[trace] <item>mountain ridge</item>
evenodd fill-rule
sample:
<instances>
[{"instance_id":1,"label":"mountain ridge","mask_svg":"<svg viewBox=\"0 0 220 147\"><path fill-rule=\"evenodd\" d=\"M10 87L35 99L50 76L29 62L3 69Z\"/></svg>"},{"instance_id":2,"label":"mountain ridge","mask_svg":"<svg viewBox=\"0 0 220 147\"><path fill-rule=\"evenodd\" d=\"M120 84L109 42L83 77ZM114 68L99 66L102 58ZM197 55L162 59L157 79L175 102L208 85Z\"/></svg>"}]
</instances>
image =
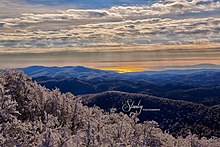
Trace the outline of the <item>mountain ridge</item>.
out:
<instances>
[{"instance_id":1,"label":"mountain ridge","mask_svg":"<svg viewBox=\"0 0 220 147\"><path fill-rule=\"evenodd\" d=\"M136 73L128 73L120 74L113 71L105 71L81 67L77 69L81 70L75 70L75 67L68 66L64 68L60 67L43 67L43 71L41 67L37 66L37 67L26 69L19 69L24 71L28 75L32 77L34 81L36 81L40 84L50 89L59 88L63 92L70 92L75 95L79 95L97 93L114 90L119 91L133 93L137 93L148 94L160 97L166 97L170 99L181 100L193 102L203 104L208 106L212 106L220 104L220 70L216 69L202 69L177 71L159 71L153 74L145 74L144 72ZM39 68L38 70L34 70L34 68Z\"/></svg>"},{"instance_id":2,"label":"mountain ridge","mask_svg":"<svg viewBox=\"0 0 220 147\"><path fill-rule=\"evenodd\" d=\"M149 75L164 74L190 74L195 72L212 71L220 71L220 65L210 64L198 64L190 67L199 67L201 68L183 69L172 69L153 71L145 71L135 72L119 73L115 72L117 71L107 70L103 70L91 68L86 67L82 66L65 66L61 67L57 66L50 66L52 67L46 66L31 66L23 68L18 68L16 69L24 71L27 74L33 76L34 76L34 73L38 71L35 71L40 69L48 70L55 69L58 71L62 71L60 70L64 69L62 70L67 69L71 71L77 71L77 69L79 69L78 72L84 72L82 71L84 68L85 72L101 72L110 74L125 75L143 74ZM203 68L204 65L207 68ZM219 68L212 68L214 67L219 67ZM40 72L39 70L38 72Z\"/></svg>"},{"instance_id":3,"label":"mountain ridge","mask_svg":"<svg viewBox=\"0 0 220 147\"><path fill-rule=\"evenodd\" d=\"M220 134L220 116L217 110L210 107L205 106L201 104L197 104L190 102L179 100L173 100L165 98L161 98L153 96L141 94L132 93L128 93L115 91L110 91L97 94L84 95L80 96L84 104L91 107L96 106L100 107L101 109L108 110L112 108L116 108L119 112L123 112L122 108L124 101L130 100L137 105L140 100L140 105L147 109L160 109L160 112L142 112L138 117L141 122L148 120L154 120L158 122L162 130L167 130L175 136L180 135L177 133L181 132L182 135L187 134L188 130L192 131L194 133L198 133L198 135L205 134L209 136L211 132L215 132L215 129L219 130L216 135L219 136ZM209 129L207 130L204 128L212 128L211 131ZM130 114L129 112L125 114Z\"/></svg>"}]
</instances>

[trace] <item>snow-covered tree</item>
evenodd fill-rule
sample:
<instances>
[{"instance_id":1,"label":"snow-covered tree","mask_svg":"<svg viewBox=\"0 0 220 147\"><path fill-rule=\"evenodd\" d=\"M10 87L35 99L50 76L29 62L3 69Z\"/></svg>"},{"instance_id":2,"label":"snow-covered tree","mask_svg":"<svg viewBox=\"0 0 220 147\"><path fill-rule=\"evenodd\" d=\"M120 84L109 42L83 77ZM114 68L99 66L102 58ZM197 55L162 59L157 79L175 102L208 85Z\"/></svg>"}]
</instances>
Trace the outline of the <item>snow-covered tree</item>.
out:
<instances>
[{"instance_id":1,"label":"snow-covered tree","mask_svg":"<svg viewBox=\"0 0 220 147\"><path fill-rule=\"evenodd\" d=\"M83 105L79 99L75 97L70 93L63 94L57 89L51 91L39 85L21 72L14 70L7 70L0 73L0 142L0 146L17 146L30 147L34 146L45 147L122 147L145 147L149 146L176 147L220 147L220 139L214 137L209 139L205 138L198 138L197 136L190 134L186 138L180 137L174 137L168 133L161 130L156 122L152 121L147 121L143 123L137 123L138 120L135 114L130 117L122 113L117 113L113 108L110 112L106 112L97 107L90 108Z\"/></svg>"}]
</instances>

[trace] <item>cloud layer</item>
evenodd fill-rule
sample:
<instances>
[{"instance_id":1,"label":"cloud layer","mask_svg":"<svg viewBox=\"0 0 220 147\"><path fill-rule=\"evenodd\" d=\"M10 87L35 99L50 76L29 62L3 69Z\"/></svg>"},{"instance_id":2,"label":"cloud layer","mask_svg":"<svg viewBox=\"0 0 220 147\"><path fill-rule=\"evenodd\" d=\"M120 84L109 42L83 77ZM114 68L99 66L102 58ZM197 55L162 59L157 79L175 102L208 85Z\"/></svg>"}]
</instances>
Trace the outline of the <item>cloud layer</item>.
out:
<instances>
[{"instance_id":1,"label":"cloud layer","mask_svg":"<svg viewBox=\"0 0 220 147\"><path fill-rule=\"evenodd\" d=\"M27 52L36 52L32 49L41 48L46 48L42 50L52 51L51 48L61 48L65 50L68 48L78 48L81 52L85 48L95 51L98 49L103 48L104 52L108 48L117 48L137 46L143 46L161 45L169 45L204 44L218 44L220 40L220 16L217 15L220 10L220 4L218 0L213 1L199 0L185 1L187 0L161 0L149 5L135 6L114 6L110 8L94 9L62 9L58 10L48 9L51 11L45 12L47 9L42 8L43 12L37 12L35 7L31 10L16 17L0 18L0 48L1 52L10 52L14 49L23 49ZM4 7L8 5L7 3L3 1Z\"/></svg>"}]
</instances>

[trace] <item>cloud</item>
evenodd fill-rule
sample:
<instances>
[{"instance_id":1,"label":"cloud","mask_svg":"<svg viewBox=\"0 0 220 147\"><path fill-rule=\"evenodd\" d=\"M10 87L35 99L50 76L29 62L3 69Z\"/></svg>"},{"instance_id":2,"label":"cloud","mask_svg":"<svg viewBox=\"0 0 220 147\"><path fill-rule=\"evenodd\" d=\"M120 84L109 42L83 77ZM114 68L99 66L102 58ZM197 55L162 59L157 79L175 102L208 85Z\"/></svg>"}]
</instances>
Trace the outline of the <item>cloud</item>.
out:
<instances>
[{"instance_id":1,"label":"cloud","mask_svg":"<svg viewBox=\"0 0 220 147\"><path fill-rule=\"evenodd\" d=\"M219 42L220 35L219 33L220 23L220 18L208 17L206 18L196 18L182 19L160 18L156 18L137 20L130 20L115 22L102 22L90 24L68 26L68 28L56 29L50 29L52 30L36 28L38 29L35 29L32 27L25 30L17 29L10 33L9 32L5 33L0 33L0 38L1 43L6 45L10 44L10 46L14 44L15 47L56 47L67 47L71 46L88 47L114 46L117 45L135 45L140 44L145 45L158 43L171 44L187 44L191 43L196 44L198 43Z\"/></svg>"},{"instance_id":2,"label":"cloud","mask_svg":"<svg viewBox=\"0 0 220 147\"><path fill-rule=\"evenodd\" d=\"M108 21L110 19L114 21L119 19L130 20L138 19L142 17L146 18L147 17L160 17L164 15L170 15L187 13L191 12L192 13L196 13L220 9L220 3L217 1L212 1L209 3L204 3L204 1L200 0L191 0L193 1L179 0L175 1L169 0L167 1L154 3L152 5L132 6L114 6L110 8L98 9L74 9L62 10L51 13L39 13L41 14L29 13L23 14L22 17L16 18L5 19L4 21L6 22L8 26L12 26L27 25L35 23L50 22L50 21L55 22L57 22L81 20L89 19L106 20Z\"/></svg>"},{"instance_id":3,"label":"cloud","mask_svg":"<svg viewBox=\"0 0 220 147\"><path fill-rule=\"evenodd\" d=\"M113 47L145 45L159 44L168 45L200 44L203 43L218 43L220 40L220 17L216 15L210 16L202 15L204 16L196 18L188 16L184 18L178 18L179 14L189 12L197 14L220 8L218 1L211 1L210 3L206 3L206 1L196 0L189 1L181 0L166 0L164 1L159 1L151 5L135 6L115 6L110 8L96 9L76 9L58 10L45 13L33 13L30 11L24 13L19 17L14 17L2 19L0 23L0 46L4 48L10 47L19 48L37 48L61 48L76 47L83 48L83 47L95 49L101 47Z\"/></svg>"}]
</instances>

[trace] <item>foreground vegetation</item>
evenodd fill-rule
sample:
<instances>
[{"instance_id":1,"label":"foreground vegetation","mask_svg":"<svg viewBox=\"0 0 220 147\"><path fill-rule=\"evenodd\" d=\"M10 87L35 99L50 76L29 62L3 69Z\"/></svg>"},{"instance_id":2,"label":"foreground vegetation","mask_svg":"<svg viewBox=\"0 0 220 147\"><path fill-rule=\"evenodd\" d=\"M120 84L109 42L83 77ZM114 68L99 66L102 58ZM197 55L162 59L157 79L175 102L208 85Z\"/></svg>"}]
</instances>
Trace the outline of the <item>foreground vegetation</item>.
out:
<instances>
[{"instance_id":1,"label":"foreground vegetation","mask_svg":"<svg viewBox=\"0 0 220 147\"><path fill-rule=\"evenodd\" d=\"M130 117L122 113L115 113L115 109L109 112L105 112L97 107L90 108L82 105L80 101L70 93L63 94L57 89L51 91L39 85L21 72L14 70L9 70L0 72L0 146L22 146L26 147L30 146L61 147L99 147L122 147L156 146L169 147L220 147L220 139L214 137L209 139L203 138L198 138L197 136L190 134L185 138L180 136L175 138L166 132L161 131L158 127L157 123L153 121L147 121L143 123L137 123L138 120L136 116Z\"/></svg>"}]
</instances>

